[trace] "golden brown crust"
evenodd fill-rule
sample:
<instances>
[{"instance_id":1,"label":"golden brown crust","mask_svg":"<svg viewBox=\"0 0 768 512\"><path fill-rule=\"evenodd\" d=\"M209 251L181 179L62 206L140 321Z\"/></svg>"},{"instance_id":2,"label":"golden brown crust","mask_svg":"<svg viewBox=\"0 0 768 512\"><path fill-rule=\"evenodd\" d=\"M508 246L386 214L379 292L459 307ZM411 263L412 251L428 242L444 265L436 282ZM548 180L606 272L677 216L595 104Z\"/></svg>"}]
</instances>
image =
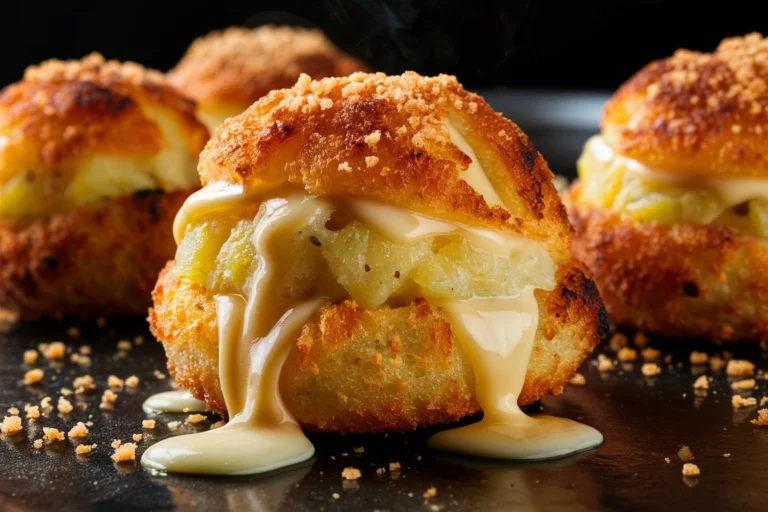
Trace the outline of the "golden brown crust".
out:
<instances>
[{"instance_id":1,"label":"golden brown crust","mask_svg":"<svg viewBox=\"0 0 768 512\"><path fill-rule=\"evenodd\" d=\"M152 156L166 145L163 133L151 116L156 112L170 114L188 152L197 156L208 137L207 129L196 120L193 102L180 95L159 72L148 70L137 64L106 61L97 53L79 60L65 62L53 60L28 68L22 81L8 86L0 92L0 136L5 139L0 151L0 185L21 171L53 172L82 157L93 154Z\"/></svg>"},{"instance_id":2,"label":"golden brown crust","mask_svg":"<svg viewBox=\"0 0 768 512\"><path fill-rule=\"evenodd\" d=\"M580 186L577 181L565 197L576 234L573 246L574 256L584 262L592 271L612 321L622 326L678 337L744 340L768 339L768 245L753 238L722 226L689 224L663 225L656 223L641 223L619 213L587 206L578 202Z\"/></svg>"},{"instance_id":3,"label":"golden brown crust","mask_svg":"<svg viewBox=\"0 0 768 512\"><path fill-rule=\"evenodd\" d=\"M68 213L22 226L0 220L0 308L19 313L23 319L69 315L86 316L144 313L150 302L150 294L159 270L175 254L175 245L170 235L175 214L192 190L170 193L148 192L76 208Z\"/></svg>"},{"instance_id":4,"label":"golden brown crust","mask_svg":"<svg viewBox=\"0 0 768 512\"><path fill-rule=\"evenodd\" d=\"M494 111L480 96L465 91L454 77L443 75L426 79L410 71L400 76L356 73L348 77L313 81L303 75L293 88L270 93L241 114L222 124L201 155L199 170L204 184L214 181L243 182L248 190L258 190L286 182L304 187L308 193L325 195L344 194L376 199L443 218L496 229L513 230L547 245L557 263L567 260L570 231L565 211L552 183L552 173L532 142L515 124ZM485 173L507 208L491 207L462 177L472 160L451 142L446 124L448 120L473 148Z\"/></svg>"},{"instance_id":5,"label":"golden brown crust","mask_svg":"<svg viewBox=\"0 0 768 512\"><path fill-rule=\"evenodd\" d=\"M746 36L725 39L712 54L680 50L671 57L652 62L627 81L606 105L602 126L605 139L616 151L650 166L666 171L711 177L716 175L766 177L768 173L768 40L755 33Z\"/></svg>"},{"instance_id":6,"label":"golden brown crust","mask_svg":"<svg viewBox=\"0 0 768 512\"><path fill-rule=\"evenodd\" d=\"M423 298L408 306L392 309L388 307L366 310L349 301L323 308L318 318L307 323L288 358L280 379L281 394L287 406L303 426L314 430L348 432L369 432L410 429L454 421L480 411L474 397L474 376L463 352L453 336L449 322ZM529 404L548 394L558 394L607 329L607 321L595 284L585 276L580 264L573 260L559 270L557 287L551 292L537 292L541 319L523 390L519 399L521 405ZM155 306L148 315L152 332L164 345L168 358L168 367L178 383L206 402L215 412L226 413L218 379L218 341L215 302L204 287L175 277L170 263L161 274L153 294Z\"/></svg>"},{"instance_id":7,"label":"golden brown crust","mask_svg":"<svg viewBox=\"0 0 768 512\"><path fill-rule=\"evenodd\" d=\"M284 26L280 27L268 25L253 29L232 27L222 31L215 31L194 41L182 59L167 75L170 82L180 90L198 102L202 109L217 108L235 109L239 113L272 90L291 87L303 72L317 79L335 76L345 76L357 71L367 71L367 66L335 47L320 31Z\"/></svg>"}]
</instances>

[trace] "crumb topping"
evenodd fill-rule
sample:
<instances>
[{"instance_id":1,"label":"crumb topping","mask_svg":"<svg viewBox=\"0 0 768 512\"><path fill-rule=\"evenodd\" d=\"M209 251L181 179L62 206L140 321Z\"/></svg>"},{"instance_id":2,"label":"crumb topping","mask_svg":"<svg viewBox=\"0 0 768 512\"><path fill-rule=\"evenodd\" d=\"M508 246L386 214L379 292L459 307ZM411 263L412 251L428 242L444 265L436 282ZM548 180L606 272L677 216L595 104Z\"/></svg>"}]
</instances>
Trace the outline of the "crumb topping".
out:
<instances>
[{"instance_id":1,"label":"crumb topping","mask_svg":"<svg viewBox=\"0 0 768 512\"><path fill-rule=\"evenodd\" d=\"M347 480L355 480L361 478L362 475L360 470L354 467L345 467L342 472L341 477Z\"/></svg>"}]
</instances>

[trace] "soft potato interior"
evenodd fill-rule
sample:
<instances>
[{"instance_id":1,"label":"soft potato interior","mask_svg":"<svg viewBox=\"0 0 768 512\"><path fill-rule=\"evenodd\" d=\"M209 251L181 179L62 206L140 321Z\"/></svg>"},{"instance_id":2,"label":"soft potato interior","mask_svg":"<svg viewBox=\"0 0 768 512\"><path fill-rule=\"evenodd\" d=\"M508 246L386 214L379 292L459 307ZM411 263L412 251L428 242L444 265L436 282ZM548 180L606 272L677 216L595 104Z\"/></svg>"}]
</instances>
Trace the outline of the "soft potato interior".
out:
<instances>
[{"instance_id":1,"label":"soft potato interior","mask_svg":"<svg viewBox=\"0 0 768 512\"><path fill-rule=\"evenodd\" d=\"M395 305L409 302L416 296L438 299L464 299L476 296L515 296L527 285L548 289L554 286L554 264L543 249L521 250L507 254L496 254L483 247L474 247L460 232L426 237L407 242L395 242L357 220L349 218L341 224L336 221L337 210L329 206L323 208L305 225L280 242L281 265L288 270L281 276L279 292L284 298L298 298L316 292L335 298L351 298L365 308L372 309L384 304ZM177 251L174 273L178 276L208 287L212 293L241 293L247 296L252 278L261 263L253 243L253 235L264 213L263 207L253 218L236 219L223 217L208 218L188 227Z\"/></svg>"},{"instance_id":2,"label":"soft potato interior","mask_svg":"<svg viewBox=\"0 0 768 512\"><path fill-rule=\"evenodd\" d=\"M768 239L768 201L757 198L735 205L729 204L720 198L714 191L693 186L682 186L669 182L655 180L651 177L631 170L626 159L600 152L600 144L587 143L577 164L580 181L582 185L579 202L594 207L619 211L641 222L658 222L664 224L687 223L723 225L759 238Z\"/></svg>"}]
</instances>

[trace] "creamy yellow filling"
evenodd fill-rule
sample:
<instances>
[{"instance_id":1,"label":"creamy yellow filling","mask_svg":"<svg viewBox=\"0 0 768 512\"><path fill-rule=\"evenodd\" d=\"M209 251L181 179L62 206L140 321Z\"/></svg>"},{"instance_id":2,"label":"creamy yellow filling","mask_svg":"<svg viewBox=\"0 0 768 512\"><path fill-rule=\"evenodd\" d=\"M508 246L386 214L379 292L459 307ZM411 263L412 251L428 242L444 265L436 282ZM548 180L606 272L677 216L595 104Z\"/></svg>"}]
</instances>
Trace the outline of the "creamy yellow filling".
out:
<instances>
[{"instance_id":1,"label":"creamy yellow filling","mask_svg":"<svg viewBox=\"0 0 768 512\"><path fill-rule=\"evenodd\" d=\"M619 155L599 136L594 136L587 142L577 165L582 189L578 200L582 204L621 212L641 222L659 222L665 224L687 223L723 225L762 239L768 239L768 179L724 178L693 178L650 168L634 160Z\"/></svg>"}]
</instances>

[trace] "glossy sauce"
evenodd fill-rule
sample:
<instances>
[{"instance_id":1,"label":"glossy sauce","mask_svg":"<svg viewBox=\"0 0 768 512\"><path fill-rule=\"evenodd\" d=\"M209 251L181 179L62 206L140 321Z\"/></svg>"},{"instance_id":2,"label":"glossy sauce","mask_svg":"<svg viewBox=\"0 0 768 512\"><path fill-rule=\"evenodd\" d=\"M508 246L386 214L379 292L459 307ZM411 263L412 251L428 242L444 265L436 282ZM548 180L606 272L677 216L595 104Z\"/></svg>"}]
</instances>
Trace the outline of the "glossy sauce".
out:
<instances>
[{"instance_id":1,"label":"glossy sauce","mask_svg":"<svg viewBox=\"0 0 768 512\"><path fill-rule=\"evenodd\" d=\"M189 391L185 390L173 390L175 391L162 392L151 396L144 402L142 407L144 411L149 414L154 413L178 413L187 412L194 413L205 412L207 408L204 402L193 397Z\"/></svg>"}]
</instances>

